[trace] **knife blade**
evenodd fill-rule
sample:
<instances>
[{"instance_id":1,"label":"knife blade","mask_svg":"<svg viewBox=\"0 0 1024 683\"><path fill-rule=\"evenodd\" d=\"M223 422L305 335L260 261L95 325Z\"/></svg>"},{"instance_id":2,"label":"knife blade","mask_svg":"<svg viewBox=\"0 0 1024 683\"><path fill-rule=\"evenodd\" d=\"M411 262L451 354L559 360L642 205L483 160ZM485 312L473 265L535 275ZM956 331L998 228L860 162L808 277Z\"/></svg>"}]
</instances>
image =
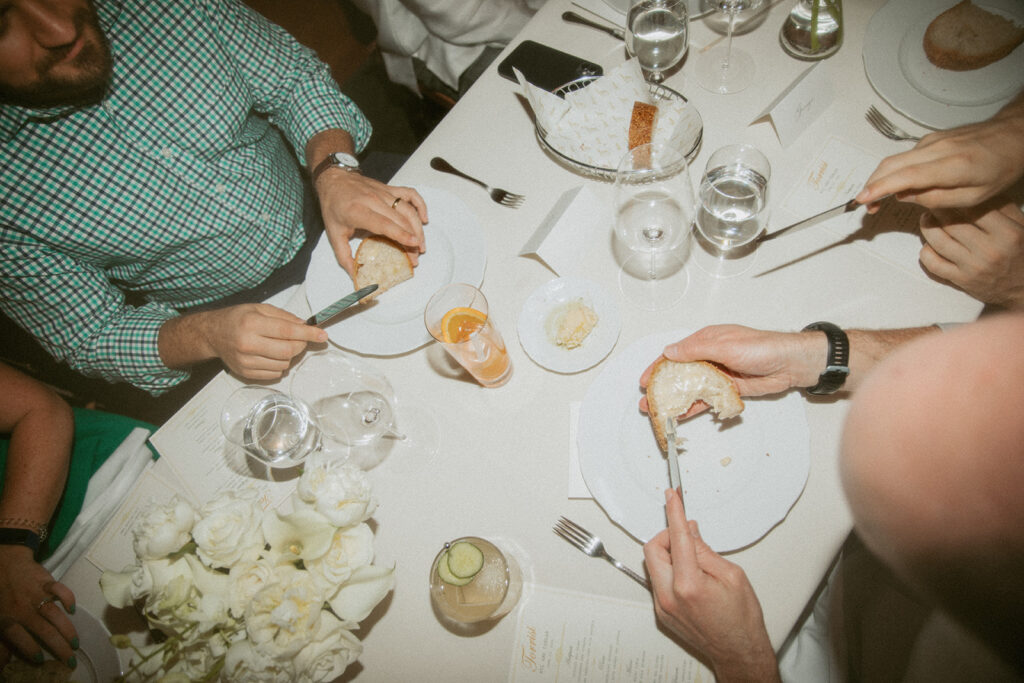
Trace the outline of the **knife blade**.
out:
<instances>
[{"instance_id":1,"label":"knife blade","mask_svg":"<svg viewBox=\"0 0 1024 683\"><path fill-rule=\"evenodd\" d=\"M681 498L682 496L681 479L679 470L676 440L676 423L674 417L670 416L666 418L666 427L665 432L667 448L667 458L668 462L670 486L678 491Z\"/></svg>"},{"instance_id":2,"label":"knife blade","mask_svg":"<svg viewBox=\"0 0 1024 683\"><path fill-rule=\"evenodd\" d=\"M757 243L768 241L776 238L784 234L792 234L825 220L854 210L861 206L854 198L840 205L782 228L770 233L762 233L756 240Z\"/></svg>"},{"instance_id":3,"label":"knife blade","mask_svg":"<svg viewBox=\"0 0 1024 683\"><path fill-rule=\"evenodd\" d=\"M378 284L372 284L353 292L343 297L334 303L326 307L314 315L305 320L306 324L321 327L337 315L352 305L378 289Z\"/></svg>"}]
</instances>

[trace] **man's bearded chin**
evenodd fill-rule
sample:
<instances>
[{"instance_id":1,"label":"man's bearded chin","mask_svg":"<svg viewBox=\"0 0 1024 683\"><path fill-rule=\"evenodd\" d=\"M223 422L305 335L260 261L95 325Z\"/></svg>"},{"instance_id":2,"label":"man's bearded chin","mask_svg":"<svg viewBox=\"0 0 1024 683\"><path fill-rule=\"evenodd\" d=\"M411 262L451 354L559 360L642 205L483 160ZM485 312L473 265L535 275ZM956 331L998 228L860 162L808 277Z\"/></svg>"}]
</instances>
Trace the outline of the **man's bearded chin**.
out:
<instances>
[{"instance_id":1,"label":"man's bearded chin","mask_svg":"<svg viewBox=\"0 0 1024 683\"><path fill-rule=\"evenodd\" d=\"M92 15L85 23L91 25L93 39L84 46L71 64L61 64L69 48L49 54L44 62L37 66L40 77L34 84L24 87L0 87L0 102L13 105L36 109L64 106L86 106L100 102L110 86L112 71L112 61L109 43ZM54 65L61 65L57 73L53 73ZM72 74L60 73L69 71L68 67L72 67Z\"/></svg>"}]
</instances>

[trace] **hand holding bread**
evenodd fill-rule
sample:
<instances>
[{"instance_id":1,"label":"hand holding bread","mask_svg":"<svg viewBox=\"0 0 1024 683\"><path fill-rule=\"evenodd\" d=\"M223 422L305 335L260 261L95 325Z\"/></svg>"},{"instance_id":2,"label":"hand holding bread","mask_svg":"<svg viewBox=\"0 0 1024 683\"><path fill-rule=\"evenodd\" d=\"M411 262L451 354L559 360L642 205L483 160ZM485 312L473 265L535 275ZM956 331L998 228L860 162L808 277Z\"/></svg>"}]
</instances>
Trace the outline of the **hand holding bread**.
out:
<instances>
[{"instance_id":1,"label":"hand holding bread","mask_svg":"<svg viewBox=\"0 0 1024 683\"><path fill-rule=\"evenodd\" d=\"M710 363L703 361L680 362L661 357L652 367L647 385L646 395L648 411L657 441L662 451L667 451L666 420L688 415L696 403L701 402L712 409L723 420L738 416L745 408L733 379Z\"/></svg>"}]
</instances>

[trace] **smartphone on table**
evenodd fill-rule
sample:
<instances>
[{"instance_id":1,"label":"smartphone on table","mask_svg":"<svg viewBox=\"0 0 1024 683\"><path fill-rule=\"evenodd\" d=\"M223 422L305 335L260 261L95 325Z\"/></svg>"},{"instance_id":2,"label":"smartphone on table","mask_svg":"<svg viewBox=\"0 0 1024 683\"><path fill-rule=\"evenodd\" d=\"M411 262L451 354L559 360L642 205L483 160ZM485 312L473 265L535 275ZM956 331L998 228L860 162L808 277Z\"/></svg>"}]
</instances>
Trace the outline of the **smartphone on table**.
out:
<instances>
[{"instance_id":1,"label":"smartphone on table","mask_svg":"<svg viewBox=\"0 0 1024 683\"><path fill-rule=\"evenodd\" d=\"M514 82L518 82L512 68L518 69L531 84L549 91L553 91L570 82L586 76L603 76L603 68L595 63L531 40L524 40L511 51L498 67L498 74Z\"/></svg>"}]
</instances>

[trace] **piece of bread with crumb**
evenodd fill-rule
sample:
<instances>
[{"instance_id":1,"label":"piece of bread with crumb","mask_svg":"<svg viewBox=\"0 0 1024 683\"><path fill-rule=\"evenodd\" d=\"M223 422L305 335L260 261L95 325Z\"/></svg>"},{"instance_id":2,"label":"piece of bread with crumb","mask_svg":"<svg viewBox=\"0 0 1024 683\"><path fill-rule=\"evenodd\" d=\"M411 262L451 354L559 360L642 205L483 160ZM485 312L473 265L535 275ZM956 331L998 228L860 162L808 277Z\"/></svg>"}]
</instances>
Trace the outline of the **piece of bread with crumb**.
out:
<instances>
[{"instance_id":1,"label":"piece of bread with crumb","mask_svg":"<svg viewBox=\"0 0 1024 683\"><path fill-rule=\"evenodd\" d=\"M1024 26L1019 26L1009 19L980 7L969 0L964 0L940 14L928 25L923 40L924 52L931 63L943 69L957 71L967 71L981 68L1006 57L1024 41Z\"/></svg>"},{"instance_id":2,"label":"piece of bread with crumb","mask_svg":"<svg viewBox=\"0 0 1024 683\"><path fill-rule=\"evenodd\" d=\"M412 262L406 250L399 244L388 238L380 236L370 236L362 240L355 254L356 271L355 284L356 290L372 284L378 284L378 289L360 301L364 303L374 298L383 292L413 277L414 273Z\"/></svg>"},{"instance_id":3,"label":"piece of bread with crumb","mask_svg":"<svg viewBox=\"0 0 1024 683\"><path fill-rule=\"evenodd\" d=\"M634 101L628 133L628 149L632 150L637 147L652 142L653 132L658 111L658 106L642 102Z\"/></svg>"},{"instance_id":4,"label":"piece of bread with crumb","mask_svg":"<svg viewBox=\"0 0 1024 683\"><path fill-rule=\"evenodd\" d=\"M734 380L712 364L704 361L683 362L673 361L663 357L656 362L649 380L646 392L648 412L657 441L662 451L667 451L665 428L667 418L675 419L684 414L698 401L705 402L720 419L728 419L738 415L745 409Z\"/></svg>"}]
</instances>

